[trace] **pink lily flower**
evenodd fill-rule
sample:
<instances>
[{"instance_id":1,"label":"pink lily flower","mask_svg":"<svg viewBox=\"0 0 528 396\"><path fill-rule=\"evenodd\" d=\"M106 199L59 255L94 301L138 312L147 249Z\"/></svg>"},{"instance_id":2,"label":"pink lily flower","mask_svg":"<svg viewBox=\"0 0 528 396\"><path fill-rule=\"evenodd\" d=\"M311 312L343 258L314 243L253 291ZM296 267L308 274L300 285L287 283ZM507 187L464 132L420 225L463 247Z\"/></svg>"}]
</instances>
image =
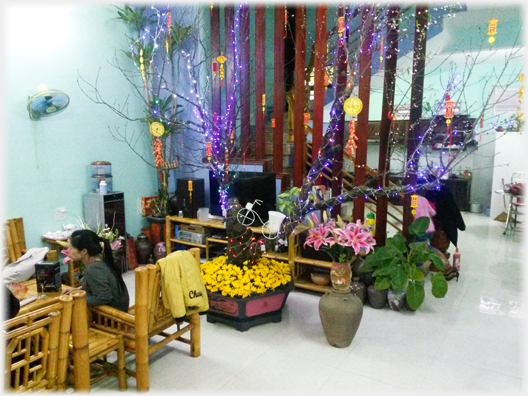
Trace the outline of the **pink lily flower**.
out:
<instances>
[{"instance_id":1,"label":"pink lily flower","mask_svg":"<svg viewBox=\"0 0 528 396\"><path fill-rule=\"evenodd\" d=\"M304 246L310 245L309 246L313 245L315 250L319 250L322 245L327 245L327 237L328 231L323 224L319 224L317 227L309 230L309 234L304 244Z\"/></svg>"}]
</instances>

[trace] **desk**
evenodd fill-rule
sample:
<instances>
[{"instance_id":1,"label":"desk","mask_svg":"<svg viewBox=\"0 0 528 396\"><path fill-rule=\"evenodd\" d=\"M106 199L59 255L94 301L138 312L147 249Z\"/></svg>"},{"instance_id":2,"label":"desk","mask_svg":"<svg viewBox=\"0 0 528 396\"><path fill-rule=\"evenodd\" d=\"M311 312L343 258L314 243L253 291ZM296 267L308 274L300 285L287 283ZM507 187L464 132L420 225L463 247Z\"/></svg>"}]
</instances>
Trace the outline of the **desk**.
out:
<instances>
[{"instance_id":1,"label":"desk","mask_svg":"<svg viewBox=\"0 0 528 396\"><path fill-rule=\"evenodd\" d=\"M47 292L43 293L44 297L38 299L20 308L20 310L17 316L20 315L31 312L45 306L58 302L60 297L64 290L72 289L72 286L62 285L62 290L59 292ZM25 298L38 297L42 294L37 291L36 279L32 279L21 283L26 286L27 286L28 290L26 294L25 293Z\"/></svg>"}]
</instances>

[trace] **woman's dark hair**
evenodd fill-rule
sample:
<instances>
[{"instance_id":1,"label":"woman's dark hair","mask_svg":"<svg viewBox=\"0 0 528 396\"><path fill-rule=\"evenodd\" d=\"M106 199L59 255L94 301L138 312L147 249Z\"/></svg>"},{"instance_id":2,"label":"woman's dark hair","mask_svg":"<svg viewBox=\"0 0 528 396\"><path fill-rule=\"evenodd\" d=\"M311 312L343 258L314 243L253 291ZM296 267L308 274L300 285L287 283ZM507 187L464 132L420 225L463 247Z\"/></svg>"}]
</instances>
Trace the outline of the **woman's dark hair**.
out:
<instances>
[{"instance_id":1,"label":"woman's dark hair","mask_svg":"<svg viewBox=\"0 0 528 396\"><path fill-rule=\"evenodd\" d=\"M122 289L126 290L126 286L121 274L121 270L115 262L113 256L109 241L107 239L100 237L93 231L84 229L85 230L77 230L73 232L70 238L70 244L79 251L86 249L89 256L96 256L103 253L103 261L111 270L114 274L117 280L119 285ZM100 243L103 242L104 250Z\"/></svg>"}]
</instances>

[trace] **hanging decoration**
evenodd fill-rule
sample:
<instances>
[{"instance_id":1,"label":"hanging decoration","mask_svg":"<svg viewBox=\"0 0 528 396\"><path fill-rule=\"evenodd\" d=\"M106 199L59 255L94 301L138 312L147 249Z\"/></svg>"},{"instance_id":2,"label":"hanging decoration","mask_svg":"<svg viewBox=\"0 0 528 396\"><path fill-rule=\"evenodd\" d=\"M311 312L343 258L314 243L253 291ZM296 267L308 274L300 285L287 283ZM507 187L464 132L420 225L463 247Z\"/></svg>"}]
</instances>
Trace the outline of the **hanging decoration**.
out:
<instances>
[{"instance_id":1,"label":"hanging decoration","mask_svg":"<svg viewBox=\"0 0 528 396\"><path fill-rule=\"evenodd\" d=\"M155 121L157 122L152 122L150 125L150 131L153 136L158 137L162 136L164 134L165 130L164 126L162 123Z\"/></svg>"},{"instance_id":2,"label":"hanging decoration","mask_svg":"<svg viewBox=\"0 0 528 396\"><path fill-rule=\"evenodd\" d=\"M382 67L382 62L384 58L383 57L383 53L384 39L382 35L380 42L380 48L379 67L379 71L381 71Z\"/></svg>"},{"instance_id":3,"label":"hanging decoration","mask_svg":"<svg viewBox=\"0 0 528 396\"><path fill-rule=\"evenodd\" d=\"M142 79L145 80L146 78L144 62L143 53L143 49L141 48L139 53L140 57L139 62L140 60L140 68Z\"/></svg>"},{"instance_id":4,"label":"hanging decoration","mask_svg":"<svg viewBox=\"0 0 528 396\"><path fill-rule=\"evenodd\" d=\"M167 54L168 55L170 55L169 50L169 46L171 39L171 28L172 22L171 15L171 11L168 11L167 14L167 35L165 39L165 46ZM168 56L169 62L170 60L170 56Z\"/></svg>"},{"instance_id":5,"label":"hanging decoration","mask_svg":"<svg viewBox=\"0 0 528 396\"><path fill-rule=\"evenodd\" d=\"M234 130L232 130L230 134L230 143L233 144L234 142L235 137L234 134Z\"/></svg>"},{"instance_id":6,"label":"hanging decoration","mask_svg":"<svg viewBox=\"0 0 528 396\"><path fill-rule=\"evenodd\" d=\"M310 117L310 113L304 113L303 123L306 130L308 128Z\"/></svg>"},{"instance_id":7,"label":"hanging decoration","mask_svg":"<svg viewBox=\"0 0 528 396\"><path fill-rule=\"evenodd\" d=\"M338 20L338 31L339 41L339 45L342 45L343 43L343 34L345 30L344 17L339 17Z\"/></svg>"},{"instance_id":8,"label":"hanging decoration","mask_svg":"<svg viewBox=\"0 0 528 396\"><path fill-rule=\"evenodd\" d=\"M193 182L192 180L188 180L188 184L189 198L189 204L191 208L192 206L192 198L193 186Z\"/></svg>"},{"instance_id":9,"label":"hanging decoration","mask_svg":"<svg viewBox=\"0 0 528 396\"><path fill-rule=\"evenodd\" d=\"M288 16L288 12L286 8L285 11L285 17L284 34L285 39L287 36L287 32Z\"/></svg>"},{"instance_id":10,"label":"hanging decoration","mask_svg":"<svg viewBox=\"0 0 528 396\"><path fill-rule=\"evenodd\" d=\"M445 109L445 113L444 117L446 118L446 136L449 136L449 146L451 146L452 140L452 134L450 131L450 126L451 120L454 116L453 111L454 103L455 102L450 99L450 95L446 93Z\"/></svg>"},{"instance_id":11,"label":"hanging decoration","mask_svg":"<svg viewBox=\"0 0 528 396\"><path fill-rule=\"evenodd\" d=\"M155 166L158 167L163 166L164 162L161 152L162 144L161 140L158 138L156 138L153 145L154 148L153 153L155 160Z\"/></svg>"},{"instance_id":12,"label":"hanging decoration","mask_svg":"<svg viewBox=\"0 0 528 396\"><path fill-rule=\"evenodd\" d=\"M345 101L343 105L343 108L346 114L350 116L354 116L358 115L361 111L363 106L362 102L358 97L354 97L352 96L345 100Z\"/></svg>"},{"instance_id":13,"label":"hanging decoration","mask_svg":"<svg viewBox=\"0 0 528 396\"><path fill-rule=\"evenodd\" d=\"M497 32L497 24L498 20L497 19L493 19L489 21L488 28L488 35L490 36L488 40L488 41L490 44L490 51L492 48L492 46L495 41L495 37L494 36Z\"/></svg>"},{"instance_id":14,"label":"hanging decoration","mask_svg":"<svg viewBox=\"0 0 528 396\"><path fill-rule=\"evenodd\" d=\"M275 128L275 120L273 117L271 120L271 127L274 128Z\"/></svg>"},{"instance_id":15,"label":"hanging decoration","mask_svg":"<svg viewBox=\"0 0 528 396\"><path fill-rule=\"evenodd\" d=\"M354 141L358 140L357 136L355 134L355 125L356 121L354 117L350 119L349 128L349 139L346 145L346 150L349 155L353 155L357 146L356 142Z\"/></svg>"},{"instance_id":16,"label":"hanging decoration","mask_svg":"<svg viewBox=\"0 0 528 396\"><path fill-rule=\"evenodd\" d=\"M264 94L262 94L262 110L263 118L265 117L265 113L266 99L266 95Z\"/></svg>"},{"instance_id":17,"label":"hanging decoration","mask_svg":"<svg viewBox=\"0 0 528 396\"><path fill-rule=\"evenodd\" d=\"M209 163L210 163L212 154L212 143L211 141L207 141L206 144L206 156Z\"/></svg>"},{"instance_id":18,"label":"hanging decoration","mask_svg":"<svg viewBox=\"0 0 528 396\"><path fill-rule=\"evenodd\" d=\"M519 132L521 123L523 121L524 117L523 107L524 95L524 85L521 85L519 89L518 95L518 99L519 105L517 113L517 132ZM525 77L524 73L523 73L519 75L518 79L522 84L524 81Z\"/></svg>"},{"instance_id":19,"label":"hanging decoration","mask_svg":"<svg viewBox=\"0 0 528 396\"><path fill-rule=\"evenodd\" d=\"M220 71L219 73L220 77L221 87L223 87L223 80L225 75L224 70L224 63L227 59L225 56L221 55L217 57L217 60L220 64Z\"/></svg>"},{"instance_id":20,"label":"hanging decoration","mask_svg":"<svg viewBox=\"0 0 528 396\"><path fill-rule=\"evenodd\" d=\"M213 59L212 66L212 72L214 77L216 77L217 69L217 65L218 65L216 61L214 60Z\"/></svg>"},{"instance_id":21,"label":"hanging decoration","mask_svg":"<svg viewBox=\"0 0 528 396\"><path fill-rule=\"evenodd\" d=\"M210 16L212 16L213 11L214 3L210 3Z\"/></svg>"},{"instance_id":22,"label":"hanging decoration","mask_svg":"<svg viewBox=\"0 0 528 396\"><path fill-rule=\"evenodd\" d=\"M413 216L413 220L416 213L416 208L418 204L418 196L417 194L413 194L412 196L411 194L411 201L410 206L412 210L411 211L411 212Z\"/></svg>"},{"instance_id":23,"label":"hanging decoration","mask_svg":"<svg viewBox=\"0 0 528 396\"><path fill-rule=\"evenodd\" d=\"M228 181L229 165L229 152L227 146L225 149L225 161L224 159L225 167L224 166L225 173L225 177L226 185Z\"/></svg>"}]
</instances>

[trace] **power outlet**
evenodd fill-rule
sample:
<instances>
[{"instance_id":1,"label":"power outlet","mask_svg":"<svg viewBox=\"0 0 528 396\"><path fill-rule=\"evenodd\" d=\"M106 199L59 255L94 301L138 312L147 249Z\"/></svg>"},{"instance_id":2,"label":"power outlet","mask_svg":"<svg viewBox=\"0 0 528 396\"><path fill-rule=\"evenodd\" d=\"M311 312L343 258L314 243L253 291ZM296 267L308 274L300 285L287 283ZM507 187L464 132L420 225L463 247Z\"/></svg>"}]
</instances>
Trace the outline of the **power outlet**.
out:
<instances>
[{"instance_id":1,"label":"power outlet","mask_svg":"<svg viewBox=\"0 0 528 396\"><path fill-rule=\"evenodd\" d=\"M64 208L59 208L55 209L55 214L56 220L64 220L66 217L66 209Z\"/></svg>"}]
</instances>

